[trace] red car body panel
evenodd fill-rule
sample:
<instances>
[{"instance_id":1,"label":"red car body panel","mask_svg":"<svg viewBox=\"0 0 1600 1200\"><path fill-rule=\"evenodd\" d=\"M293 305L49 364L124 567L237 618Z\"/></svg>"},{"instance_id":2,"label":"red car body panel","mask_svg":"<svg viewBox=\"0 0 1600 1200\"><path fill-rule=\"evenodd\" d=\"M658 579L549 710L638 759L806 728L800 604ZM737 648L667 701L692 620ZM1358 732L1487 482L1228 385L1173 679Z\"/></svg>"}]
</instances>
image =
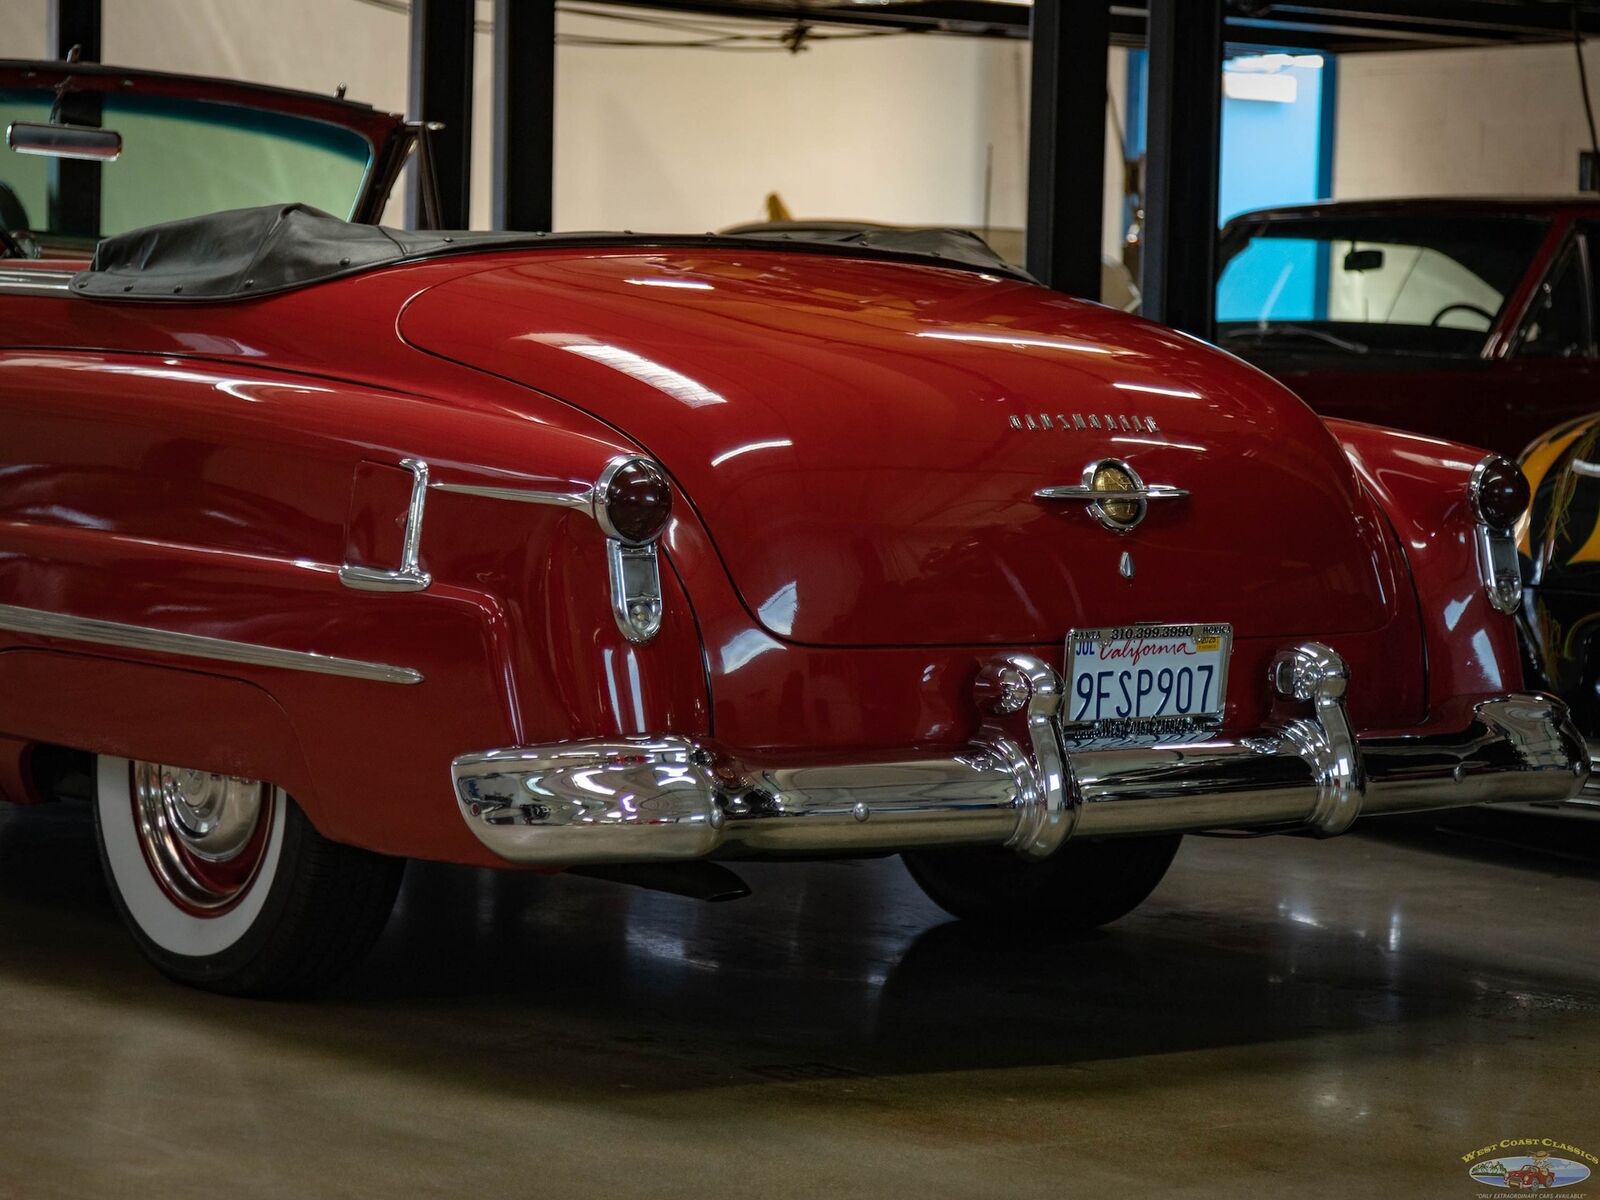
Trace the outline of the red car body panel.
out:
<instances>
[{"instance_id":1,"label":"red car body panel","mask_svg":"<svg viewBox=\"0 0 1600 1200\"><path fill-rule=\"evenodd\" d=\"M1477 552L1472 530L1466 484L1482 452L1451 443L1345 421L1329 421L1329 427L1345 449L1365 485L1388 516L1410 568L1416 596L1425 598L1420 615L1425 636L1429 700L1518 688L1522 683L1515 626L1493 607L1475 575Z\"/></svg>"},{"instance_id":2,"label":"red car body panel","mask_svg":"<svg viewBox=\"0 0 1600 1200\"><path fill-rule=\"evenodd\" d=\"M399 326L410 343L563 397L628 433L671 470L706 527L747 608L773 637L810 645L1054 644L1071 625L1228 619L1241 638L1376 630L1393 618L1396 581L1380 549L1381 528L1338 449L1304 408L1263 376L1169 330L1015 282L929 267L840 262L805 255L719 252L525 256L437 286L409 303ZM1085 465L1106 456L1126 459L1151 483L1184 479L1190 501L1153 508L1134 542L1106 535L1083 509L1040 504L1035 488L1078 483ZM1118 579L1118 557L1136 550L1136 578ZM1188 585L1203 575L1206 599L1199 612ZM1249 462L1249 486L1238 486L1239 462ZM1283 557L1263 557L1261 544L1282 547Z\"/></svg>"}]
</instances>

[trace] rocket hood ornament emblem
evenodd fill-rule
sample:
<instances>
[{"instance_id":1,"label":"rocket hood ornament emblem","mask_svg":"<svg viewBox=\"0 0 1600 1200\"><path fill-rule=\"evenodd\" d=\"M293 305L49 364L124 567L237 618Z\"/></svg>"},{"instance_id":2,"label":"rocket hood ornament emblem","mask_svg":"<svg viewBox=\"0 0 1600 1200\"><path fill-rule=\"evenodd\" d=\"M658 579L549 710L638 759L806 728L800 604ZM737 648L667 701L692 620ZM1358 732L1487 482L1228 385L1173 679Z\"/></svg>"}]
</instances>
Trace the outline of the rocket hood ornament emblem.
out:
<instances>
[{"instance_id":1,"label":"rocket hood ornament emblem","mask_svg":"<svg viewBox=\"0 0 1600 1200\"><path fill-rule=\"evenodd\" d=\"M1086 465L1081 484L1052 486L1038 489L1034 494L1039 500L1086 503L1091 515L1104 526L1117 532L1129 532L1144 520L1150 501L1186 499L1189 494L1187 490L1167 485L1145 483L1129 464L1118 459L1101 459Z\"/></svg>"}]
</instances>

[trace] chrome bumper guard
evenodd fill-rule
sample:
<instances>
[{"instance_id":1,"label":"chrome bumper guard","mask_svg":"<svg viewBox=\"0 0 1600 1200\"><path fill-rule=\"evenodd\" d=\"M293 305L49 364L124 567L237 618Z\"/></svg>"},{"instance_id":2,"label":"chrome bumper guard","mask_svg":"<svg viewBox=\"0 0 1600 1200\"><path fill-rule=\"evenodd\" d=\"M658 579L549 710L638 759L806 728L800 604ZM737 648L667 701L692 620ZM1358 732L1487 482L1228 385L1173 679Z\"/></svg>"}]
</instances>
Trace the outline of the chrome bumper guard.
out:
<instances>
[{"instance_id":1,"label":"chrome bumper guard","mask_svg":"<svg viewBox=\"0 0 1600 1200\"><path fill-rule=\"evenodd\" d=\"M996 659L979 674L974 699L987 716L980 735L965 753L787 766L750 764L709 745L678 737L623 738L491 751L458 758L451 768L458 802L467 826L495 855L515 864L557 865L779 855L845 855L953 845L1005 845L1030 858L1048 857L1070 837L1107 837L1218 830L1343 833L1359 815L1425 811L1491 802L1563 801L1577 794L1590 773L1589 752L1560 701L1535 693L1481 698L1463 727L1404 736L1356 739L1345 711L1346 665L1328 647L1309 642L1279 654L1271 679L1288 715L1257 737L1074 749L1059 720L1062 678L1044 661L1022 654Z\"/></svg>"}]
</instances>

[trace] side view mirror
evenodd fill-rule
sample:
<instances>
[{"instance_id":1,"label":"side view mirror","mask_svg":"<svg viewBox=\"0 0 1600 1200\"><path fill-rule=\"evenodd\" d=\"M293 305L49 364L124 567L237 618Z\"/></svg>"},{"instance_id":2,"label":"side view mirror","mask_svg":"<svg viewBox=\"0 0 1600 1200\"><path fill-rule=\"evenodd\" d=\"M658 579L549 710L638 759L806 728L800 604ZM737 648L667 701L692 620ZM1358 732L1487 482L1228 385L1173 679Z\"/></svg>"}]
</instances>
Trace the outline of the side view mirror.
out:
<instances>
[{"instance_id":1,"label":"side view mirror","mask_svg":"<svg viewBox=\"0 0 1600 1200\"><path fill-rule=\"evenodd\" d=\"M68 159L99 161L115 161L122 151L122 136L118 131L89 126L49 123L13 122L7 126L6 144L17 153Z\"/></svg>"},{"instance_id":2,"label":"side view mirror","mask_svg":"<svg viewBox=\"0 0 1600 1200\"><path fill-rule=\"evenodd\" d=\"M1377 249L1351 249L1343 259L1343 270L1347 272L1363 272L1381 269L1385 261L1384 251Z\"/></svg>"}]
</instances>

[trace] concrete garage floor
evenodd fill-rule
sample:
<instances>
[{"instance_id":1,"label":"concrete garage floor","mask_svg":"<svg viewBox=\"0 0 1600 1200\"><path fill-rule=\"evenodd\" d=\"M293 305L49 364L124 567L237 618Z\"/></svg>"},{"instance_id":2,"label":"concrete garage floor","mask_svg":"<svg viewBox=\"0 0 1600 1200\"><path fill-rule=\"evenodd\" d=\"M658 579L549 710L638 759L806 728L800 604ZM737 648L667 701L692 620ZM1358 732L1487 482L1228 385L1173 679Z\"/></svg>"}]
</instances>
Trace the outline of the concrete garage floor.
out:
<instances>
[{"instance_id":1,"label":"concrete garage floor","mask_svg":"<svg viewBox=\"0 0 1600 1200\"><path fill-rule=\"evenodd\" d=\"M98 874L85 812L62 808L0 813L0 1197L731 1196L1472 1196L1461 1155L1506 1137L1549 1137L1600 1152L1600 826L1546 832L1539 850L1423 830L1333 841L1188 839L1170 876L1144 910L1091 941L1062 946L1013 944L945 922L894 861L750 868L755 897L719 907L588 881L415 867L378 953L321 1004L227 1001L166 984L142 963L120 929Z\"/></svg>"}]
</instances>

